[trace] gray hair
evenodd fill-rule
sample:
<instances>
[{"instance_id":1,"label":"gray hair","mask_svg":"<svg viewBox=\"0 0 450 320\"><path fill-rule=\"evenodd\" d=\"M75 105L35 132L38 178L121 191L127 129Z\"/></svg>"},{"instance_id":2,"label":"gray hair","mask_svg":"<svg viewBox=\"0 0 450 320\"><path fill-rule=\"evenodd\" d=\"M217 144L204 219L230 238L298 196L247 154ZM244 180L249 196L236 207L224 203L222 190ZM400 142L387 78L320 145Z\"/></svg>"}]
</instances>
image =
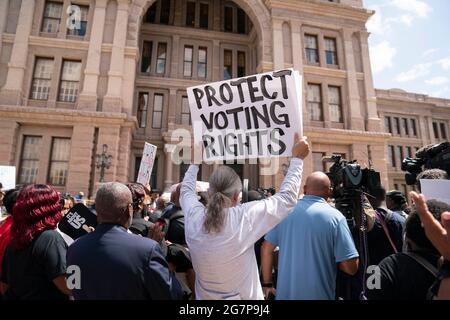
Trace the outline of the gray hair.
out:
<instances>
[{"instance_id":1,"label":"gray hair","mask_svg":"<svg viewBox=\"0 0 450 320\"><path fill-rule=\"evenodd\" d=\"M96 194L95 204L95 208L100 219L105 222L116 222L121 219L123 210L132 202L132 195L130 191L127 186L121 183L115 182L110 182L102 185L99 189Z\"/></svg>"},{"instance_id":2,"label":"gray hair","mask_svg":"<svg viewBox=\"0 0 450 320\"><path fill-rule=\"evenodd\" d=\"M223 209L227 204L231 204L231 199L233 196L241 191L242 187L241 179L234 170L227 166L221 166L215 170L210 177L209 182L209 200L206 212L206 216L204 222L203 227L206 233L220 232L222 229L225 217Z\"/></svg>"}]
</instances>

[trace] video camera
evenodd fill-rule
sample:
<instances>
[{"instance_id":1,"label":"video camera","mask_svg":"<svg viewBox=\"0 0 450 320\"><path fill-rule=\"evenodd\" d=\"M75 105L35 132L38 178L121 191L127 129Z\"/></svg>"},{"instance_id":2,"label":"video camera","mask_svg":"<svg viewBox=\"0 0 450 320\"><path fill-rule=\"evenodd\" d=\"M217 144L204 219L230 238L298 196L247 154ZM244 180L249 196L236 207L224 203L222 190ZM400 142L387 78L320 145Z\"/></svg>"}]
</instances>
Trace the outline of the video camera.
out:
<instances>
[{"instance_id":1,"label":"video camera","mask_svg":"<svg viewBox=\"0 0 450 320\"><path fill-rule=\"evenodd\" d=\"M333 155L329 158L325 157L323 160L334 163L327 174L330 179L333 190L333 197L336 202L336 208L346 217L352 232L359 230L361 226L361 215L362 211L361 200L361 194L366 193L371 194L374 189L381 187L380 174L374 170L369 168L362 169L356 160L350 161L345 160L339 155Z\"/></svg>"},{"instance_id":2,"label":"video camera","mask_svg":"<svg viewBox=\"0 0 450 320\"><path fill-rule=\"evenodd\" d=\"M401 170L407 172L405 175L405 180L408 185L414 185L416 181L418 175L425 169L441 169L445 171L450 175L450 142L442 142L442 143L433 145L429 145L422 148L418 150L415 154L415 158L406 157L402 162Z\"/></svg>"},{"instance_id":3,"label":"video camera","mask_svg":"<svg viewBox=\"0 0 450 320\"><path fill-rule=\"evenodd\" d=\"M333 197L335 200L335 206L346 218L356 247L361 258L360 272L354 276L350 276L340 271L338 273L336 291L336 296L348 300L359 299L364 296L365 280L364 273L367 267L368 242L367 241L368 222L364 211L363 202L363 194L372 194L372 191L381 187L380 174L371 168L364 168L363 170L356 160L350 161L345 160L339 155L334 155L330 157L324 157L323 160L333 163L327 174L330 179L333 190Z\"/></svg>"}]
</instances>

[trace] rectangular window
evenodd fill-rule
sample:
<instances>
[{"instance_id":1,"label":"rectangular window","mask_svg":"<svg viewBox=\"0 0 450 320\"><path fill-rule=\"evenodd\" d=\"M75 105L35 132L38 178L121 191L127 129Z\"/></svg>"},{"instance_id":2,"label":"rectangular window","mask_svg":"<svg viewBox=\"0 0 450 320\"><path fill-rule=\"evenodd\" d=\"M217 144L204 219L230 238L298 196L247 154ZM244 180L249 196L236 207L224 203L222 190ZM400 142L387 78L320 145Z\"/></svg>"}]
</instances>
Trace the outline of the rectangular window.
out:
<instances>
[{"instance_id":1,"label":"rectangular window","mask_svg":"<svg viewBox=\"0 0 450 320\"><path fill-rule=\"evenodd\" d=\"M224 50L224 80L227 80L232 78L232 51L230 50Z\"/></svg>"},{"instance_id":2,"label":"rectangular window","mask_svg":"<svg viewBox=\"0 0 450 320\"><path fill-rule=\"evenodd\" d=\"M441 138L444 140L448 139L447 138L446 126L445 123L440 123Z\"/></svg>"},{"instance_id":3,"label":"rectangular window","mask_svg":"<svg viewBox=\"0 0 450 320\"><path fill-rule=\"evenodd\" d=\"M145 128L147 124L147 115L148 105L149 95L148 93L144 93L140 92L139 95L138 106L138 110L137 114L138 124L140 128Z\"/></svg>"},{"instance_id":4,"label":"rectangular window","mask_svg":"<svg viewBox=\"0 0 450 320\"><path fill-rule=\"evenodd\" d=\"M181 119L181 124L185 125L189 125L191 124L190 111L188 100L188 98L187 96L183 96L182 99Z\"/></svg>"},{"instance_id":5,"label":"rectangular window","mask_svg":"<svg viewBox=\"0 0 450 320\"><path fill-rule=\"evenodd\" d=\"M439 131L438 124L437 122L433 122L433 127L434 135L435 139L439 139Z\"/></svg>"},{"instance_id":6,"label":"rectangular window","mask_svg":"<svg viewBox=\"0 0 450 320\"><path fill-rule=\"evenodd\" d=\"M80 21L79 26L76 22L73 26L71 25L68 27L67 32L68 35L84 37L86 33L88 16L89 8L89 6L85 6L75 5L79 7L80 11Z\"/></svg>"},{"instance_id":7,"label":"rectangular window","mask_svg":"<svg viewBox=\"0 0 450 320\"><path fill-rule=\"evenodd\" d=\"M165 72L166 62L166 58L167 44L165 43L158 43L157 54L156 73L159 74L164 74Z\"/></svg>"},{"instance_id":8,"label":"rectangular window","mask_svg":"<svg viewBox=\"0 0 450 320\"><path fill-rule=\"evenodd\" d=\"M207 72L207 48L205 47L199 47L198 52L197 72L197 77L200 78L206 78Z\"/></svg>"},{"instance_id":9,"label":"rectangular window","mask_svg":"<svg viewBox=\"0 0 450 320\"><path fill-rule=\"evenodd\" d=\"M186 4L186 26L193 27L195 26L195 19L196 3L194 2L188 1Z\"/></svg>"},{"instance_id":10,"label":"rectangular window","mask_svg":"<svg viewBox=\"0 0 450 320\"><path fill-rule=\"evenodd\" d=\"M402 118L402 124L404 132L406 136L409 136L409 132L408 119L404 118Z\"/></svg>"},{"instance_id":11,"label":"rectangular window","mask_svg":"<svg viewBox=\"0 0 450 320\"><path fill-rule=\"evenodd\" d=\"M385 116L385 131L391 133L392 133L391 117L387 116Z\"/></svg>"},{"instance_id":12,"label":"rectangular window","mask_svg":"<svg viewBox=\"0 0 450 320\"><path fill-rule=\"evenodd\" d=\"M207 29L208 29L209 23L209 5L206 3L200 3L200 19L199 24L200 28Z\"/></svg>"},{"instance_id":13,"label":"rectangular window","mask_svg":"<svg viewBox=\"0 0 450 320\"><path fill-rule=\"evenodd\" d=\"M392 167L396 167L396 158L394 148L394 146L390 145L388 147L388 156L390 163Z\"/></svg>"},{"instance_id":14,"label":"rectangular window","mask_svg":"<svg viewBox=\"0 0 450 320\"><path fill-rule=\"evenodd\" d=\"M400 127L400 121L398 117L395 117L393 118L394 122L394 132L399 135L401 134Z\"/></svg>"},{"instance_id":15,"label":"rectangular window","mask_svg":"<svg viewBox=\"0 0 450 320\"><path fill-rule=\"evenodd\" d=\"M156 6L157 2L155 1L152 5L147 11L145 17L145 22L148 23L155 23L156 15Z\"/></svg>"},{"instance_id":16,"label":"rectangular window","mask_svg":"<svg viewBox=\"0 0 450 320\"><path fill-rule=\"evenodd\" d=\"M313 157L313 171L320 171L325 172L326 170L324 161L322 159L325 155L325 153L319 152L314 152L312 153Z\"/></svg>"},{"instance_id":17,"label":"rectangular window","mask_svg":"<svg viewBox=\"0 0 450 320\"><path fill-rule=\"evenodd\" d=\"M79 84L81 72L81 61L74 61L65 60L63 63L58 100L64 102L75 102L77 98L79 88Z\"/></svg>"},{"instance_id":18,"label":"rectangular window","mask_svg":"<svg viewBox=\"0 0 450 320\"><path fill-rule=\"evenodd\" d=\"M399 192L399 185L398 184L394 184L394 190L398 190Z\"/></svg>"},{"instance_id":19,"label":"rectangular window","mask_svg":"<svg viewBox=\"0 0 450 320\"><path fill-rule=\"evenodd\" d=\"M41 136L24 136L23 141L22 151L20 163L19 178L18 184L30 184L35 183L38 173L39 161L40 155L39 157L40 146L42 138Z\"/></svg>"},{"instance_id":20,"label":"rectangular window","mask_svg":"<svg viewBox=\"0 0 450 320\"><path fill-rule=\"evenodd\" d=\"M336 39L332 38L325 38L325 43L326 57L326 61L328 65L338 65L337 53L336 44Z\"/></svg>"},{"instance_id":21,"label":"rectangular window","mask_svg":"<svg viewBox=\"0 0 450 320\"><path fill-rule=\"evenodd\" d=\"M71 142L70 138L53 138L52 144L48 183L52 185L62 186L66 185L68 169L69 162L70 156L70 150Z\"/></svg>"},{"instance_id":22,"label":"rectangular window","mask_svg":"<svg viewBox=\"0 0 450 320\"><path fill-rule=\"evenodd\" d=\"M410 119L411 127L412 132L413 136L417 136L416 120L414 119Z\"/></svg>"},{"instance_id":23,"label":"rectangular window","mask_svg":"<svg viewBox=\"0 0 450 320\"><path fill-rule=\"evenodd\" d=\"M238 64L237 76L240 77L244 77L246 74L246 61L245 52L239 51L237 52Z\"/></svg>"},{"instance_id":24,"label":"rectangular window","mask_svg":"<svg viewBox=\"0 0 450 320\"><path fill-rule=\"evenodd\" d=\"M152 190L158 189L157 188L157 182L158 164L158 158L156 155L154 162L152 171L150 179L150 185Z\"/></svg>"},{"instance_id":25,"label":"rectangular window","mask_svg":"<svg viewBox=\"0 0 450 320\"><path fill-rule=\"evenodd\" d=\"M191 77L192 75L193 55L193 47L191 46L185 46L184 49L184 68L183 75L186 77Z\"/></svg>"},{"instance_id":26,"label":"rectangular window","mask_svg":"<svg viewBox=\"0 0 450 320\"><path fill-rule=\"evenodd\" d=\"M171 0L161 0L160 24L169 24L170 10L170 4Z\"/></svg>"},{"instance_id":27,"label":"rectangular window","mask_svg":"<svg viewBox=\"0 0 450 320\"><path fill-rule=\"evenodd\" d=\"M162 120L163 102L163 95L161 94L156 94L154 95L153 106L152 129L153 128L161 128L162 124Z\"/></svg>"},{"instance_id":28,"label":"rectangular window","mask_svg":"<svg viewBox=\"0 0 450 320\"><path fill-rule=\"evenodd\" d=\"M308 91L307 95L308 99L308 109L310 120L317 121L321 121L323 120L322 113L322 107L321 90L321 86L317 84L308 84Z\"/></svg>"},{"instance_id":29,"label":"rectangular window","mask_svg":"<svg viewBox=\"0 0 450 320\"><path fill-rule=\"evenodd\" d=\"M319 62L318 47L317 36L311 35L305 35L305 48L307 60L308 64L318 64Z\"/></svg>"},{"instance_id":30,"label":"rectangular window","mask_svg":"<svg viewBox=\"0 0 450 320\"><path fill-rule=\"evenodd\" d=\"M233 8L228 6L225 6L224 11L224 31L229 32L233 32Z\"/></svg>"},{"instance_id":31,"label":"rectangular window","mask_svg":"<svg viewBox=\"0 0 450 320\"><path fill-rule=\"evenodd\" d=\"M246 34L246 15L245 11L240 8L238 8L237 11L237 30L239 34Z\"/></svg>"},{"instance_id":32,"label":"rectangular window","mask_svg":"<svg viewBox=\"0 0 450 320\"><path fill-rule=\"evenodd\" d=\"M41 32L50 33L51 33L55 34L59 32L59 25L60 27L62 13L63 5L62 3L52 2L46 2L41 30Z\"/></svg>"},{"instance_id":33,"label":"rectangular window","mask_svg":"<svg viewBox=\"0 0 450 320\"><path fill-rule=\"evenodd\" d=\"M50 91L52 75L53 71L54 61L52 58L37 58L35 64L30 97L31 99L40 100L48 100L49 91Z\"/></svg>"},{"instance_id":34,"label":"rectangular window","mask_svg":"<svg viewBox=\"0 0 450 320\"><path fill-rule=\"evenodd\" d=\"M328 93L330 112L330 120L333 122L343 123L342 110L340 88L335 86L330 86L328 87L329 91Z\"/></svg>"},{"instance_id":35,"label":"rectangular window","mask_svg":"<svg viewBox=\"0 0 450 320\"><path fill-rule=\"evenodd\" d=\"M144 73L150 73L151 63L152 58L153 42L151 41L144 41L143 44L142 56L141 63L141 72Z\"/></svg>"}]
</instances>

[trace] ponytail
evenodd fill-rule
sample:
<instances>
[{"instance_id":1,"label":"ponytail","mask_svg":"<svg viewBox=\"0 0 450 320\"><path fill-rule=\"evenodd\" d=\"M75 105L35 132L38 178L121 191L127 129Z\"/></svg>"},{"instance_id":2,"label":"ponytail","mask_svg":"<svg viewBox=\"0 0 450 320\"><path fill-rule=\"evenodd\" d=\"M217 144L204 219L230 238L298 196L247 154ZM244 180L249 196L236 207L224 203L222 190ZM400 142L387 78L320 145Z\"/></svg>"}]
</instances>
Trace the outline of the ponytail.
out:
<instances>
[{"instance_id":1,"label":"ponytail","mask_svg":"<svg viewBox=\"0 0 450 320\"><path fill-rule=\"evenodd\" d=\"M203 227L206 233L217 233L221 231L225 220L225 213L224 208L231 206L231 200L235 194L239 192L242 186L240 178L233 169L226 166L221 166L214 171L210 177L209 182L210 183L209 190L210 197L206 211Z\"/></svg>"},{"instance_id":2,"label":"ponytail","mask_svg":"<svg viewBox=\"0 0 450 320\"><path fill-rule=\"evenodd\" d=\"M213 233L220 232L224 222L225 217L224 210L223 210L226 204L226 202L230 200L223 194L217 191L212 197L209 202L207 208L206 215L203 226L206 233Z\"/></svg>"}]
</instances>

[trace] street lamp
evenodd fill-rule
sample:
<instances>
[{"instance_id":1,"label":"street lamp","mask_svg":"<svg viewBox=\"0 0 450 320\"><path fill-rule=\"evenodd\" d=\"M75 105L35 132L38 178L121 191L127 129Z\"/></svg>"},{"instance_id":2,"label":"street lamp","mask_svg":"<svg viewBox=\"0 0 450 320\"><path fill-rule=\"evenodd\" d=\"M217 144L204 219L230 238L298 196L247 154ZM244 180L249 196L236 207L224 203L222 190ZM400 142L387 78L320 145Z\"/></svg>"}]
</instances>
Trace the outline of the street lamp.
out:
<instances>
[{"instance_id":1,"label":"street lamp","mask_svg":"<svg viewBox=\"0 0 450 320\"><path fill-rule=\"evenodd\" d=\"M105 169L109 169L110 166L112 161L112 155L107 155L108 146L107 144L103 144L102 149L102 154L98 154L95 156L95 160L97 169L100 169L100 178L99 182L104 182Z\"/></svg>"}]
</instances>

